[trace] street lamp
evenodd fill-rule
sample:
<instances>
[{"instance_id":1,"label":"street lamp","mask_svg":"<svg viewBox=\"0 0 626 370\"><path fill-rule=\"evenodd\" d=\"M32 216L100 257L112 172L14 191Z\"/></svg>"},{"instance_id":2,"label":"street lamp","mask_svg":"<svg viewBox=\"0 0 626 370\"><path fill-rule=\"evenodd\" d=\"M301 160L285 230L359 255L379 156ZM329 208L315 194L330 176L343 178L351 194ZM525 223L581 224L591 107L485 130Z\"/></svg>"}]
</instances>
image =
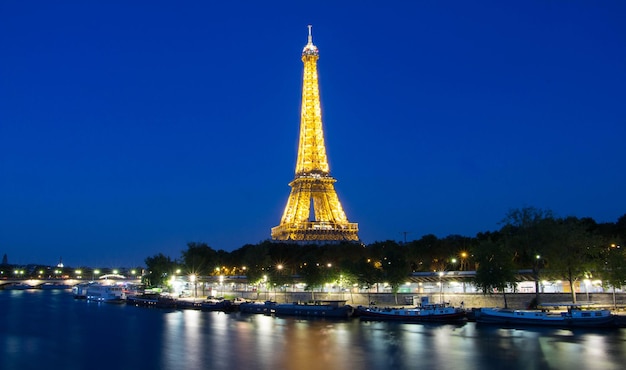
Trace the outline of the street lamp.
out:
<instances>
[{"instance_id":1,"label":"street lamp","mask_svg":"<svg viewBox=\"0 0 626 370\"><path fill-rule=\"evenodd\" d=\"M442 277L444 273L441 271L439 272L439 276L440 294L440 303L443 303L443 290Z\"/></svg>"},{"instance_id":2,"label":"street lamp","mask_svg":"<svg viewBox=\"0 0 626 370\"><path fill-rule=\"evenodd\" d=\"M224 277L225 276L221 275L219 277L220 289L222 290L222 294L220 294L220 296L224 295L223 285Z\"/></svg>"},{"instance_id":3,"label":"street lamp","mask_svg":"<svg viewBox=\"0 0 626 370\"><path fill-rule=\"evenodd\" d=\"M536 261L534 270L535 286L535 298L536 304L539 304L539 277L540 263L541 257L538 253L536 256Z\"/></svg>"},{"instance_id":4,"label":"street lamp","mask_svg":"<svg viewBox=\"0 0 626 370\"><path fill-rule=\"evenodd\" d=\"M341 298L343 301L344 297L344 290L343 286L344 282L344 278L343 274L340 274L339 277L339 286L341 294ZM352 292L350 289L350 295L352 298Z\"/></svg>"},{"instance_id":5,"label":"street lamp","mask_svg":"<svg viewBox=\"0 0 626 370\"><path fill-rule=\"evenodd\" d=\"M195 274L191 274L189 277L190 282L193 284L194 290L194 300L197 296L196 281L196 276Z\"/></svg>"},{"instance_id":6,"label":"street lamp","mask_svg":"<svg viewBox=\"0 0 626 370\"><path fill-rule=\"evenodd\" d=\"M460 270L462 271L467 269L467 261L466 259L468 255L467 252L463 251L460 254L461 259Z\"/></svg>"}]
</instances>

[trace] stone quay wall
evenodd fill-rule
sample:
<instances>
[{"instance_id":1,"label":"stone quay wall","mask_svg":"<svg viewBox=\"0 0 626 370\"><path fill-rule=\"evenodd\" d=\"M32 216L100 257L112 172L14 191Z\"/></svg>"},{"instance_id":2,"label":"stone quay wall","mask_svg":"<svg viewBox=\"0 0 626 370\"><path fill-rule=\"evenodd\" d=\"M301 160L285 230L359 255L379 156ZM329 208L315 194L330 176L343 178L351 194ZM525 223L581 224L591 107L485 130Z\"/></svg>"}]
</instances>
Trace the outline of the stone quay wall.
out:
<instances>
[{"instance_id":1,"label":"stone quay wall","mask_svg":"<svg viewBox=\"0 0 626 370\"><path fill-rule=\"evenodd\" d=\"M504 299L502 294L464 293L432 293L422 294L400 293L396 294L390 293L357 293L295 292L237 292L237 295L246 299L259 301L270 300L280 303L287 302L306 302L314 300L344 300L352 306L367 305L371 302L380 307L393 306L416 306L422 297L428 297L430 303L446 302L458 307L462 305L466 308L495 307L504 307ZM613 293L588 293L576 293L577 303L584 305L591 304L602 307L613 308ZM532 300L536 297L535 293L506 293L508 307L515 309L524 309L528 307ZM539 302L544 305L563 303L572 303L571 293L539 293ZM616 293L615 302L618 308L622 310L626 309L626 293Z\"/></svg>"}]
</instances>

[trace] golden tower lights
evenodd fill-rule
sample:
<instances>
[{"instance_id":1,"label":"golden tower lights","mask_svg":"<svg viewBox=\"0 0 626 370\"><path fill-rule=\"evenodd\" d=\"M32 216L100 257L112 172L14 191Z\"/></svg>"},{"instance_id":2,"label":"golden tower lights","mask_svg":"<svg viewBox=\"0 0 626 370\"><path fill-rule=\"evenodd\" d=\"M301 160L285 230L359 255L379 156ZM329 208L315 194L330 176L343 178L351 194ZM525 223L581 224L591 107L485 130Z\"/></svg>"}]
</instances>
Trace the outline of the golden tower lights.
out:
<instances>
[{"instance_id":1,"label":"golden tower lights","mask_svg":"<svg viewBox=\"0 0 626 370\"><path fill-rule=\"evenodd\" d=\"M280 224L271 229L271 236L273 240L294 241L358 241L358 224L349 222L341 205L334 187L335 180L330 174L324 141L319 93L317 66L319 55L318 49L312 42L311 26L309 25L308 41L302 52L302 60L304 64L300 132L297 160L294 180L288 185L292 187ZM310 220L311 206L313 205L314 219Z\"/></svg>"}]
</instances>

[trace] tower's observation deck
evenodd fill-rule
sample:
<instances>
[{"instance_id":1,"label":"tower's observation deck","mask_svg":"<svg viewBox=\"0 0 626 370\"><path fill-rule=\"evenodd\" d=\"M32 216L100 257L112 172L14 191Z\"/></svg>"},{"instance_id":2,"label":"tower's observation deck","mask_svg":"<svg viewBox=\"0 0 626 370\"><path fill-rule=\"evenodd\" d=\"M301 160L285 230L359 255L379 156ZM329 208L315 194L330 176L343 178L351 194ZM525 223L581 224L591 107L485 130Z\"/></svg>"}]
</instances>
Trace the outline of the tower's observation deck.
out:
<instances>
[{"instance_id":1,"label":"tower's observation deck","mask_svg":"<svg viewBox=\"0 0 626 370\"><path fill-rule=\"evenodd\" d=\"M317 61L319 57L319 51L312 41L311 26L309 26L308 42L302 52L302 60L304 64L300 132L299 146L294 179L289 185L292 189L280 223L270 231L273 240L312 241L358 241L358 224L349 222L340 203L334 187L335 179L331 177L325 147L321 113L317 67ZM311 216L311 205L314 209Z\"/></svg>"}]
</instances>

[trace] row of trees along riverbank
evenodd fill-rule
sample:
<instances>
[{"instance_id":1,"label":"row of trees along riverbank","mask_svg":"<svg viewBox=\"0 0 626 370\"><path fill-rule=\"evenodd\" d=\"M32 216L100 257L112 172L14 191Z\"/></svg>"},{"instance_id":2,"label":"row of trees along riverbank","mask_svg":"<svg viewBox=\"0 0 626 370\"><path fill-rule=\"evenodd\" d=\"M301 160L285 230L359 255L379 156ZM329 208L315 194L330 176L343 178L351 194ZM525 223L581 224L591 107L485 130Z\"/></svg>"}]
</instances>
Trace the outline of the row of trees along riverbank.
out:
<instances>
[{"instance_id":1,"label":"row of trees along riverbank","mask_svg":"<svg viewBox=\"0 0 626 370\"><path fill-rule=\"evenodd\" d=\"M614 223L599 223L591 218L557 217L550 211L528 207L508 211L499 230L482 232L473 237L455 235L439 238L434 235L425 235L418 240L402 243L390 240L367 245L355 243L308 245L277 243L266 241L256 244L248 244L231 252L215 250L205 243L190 242L177 258L159 254L146 258L147 274L143 277L149 286L166 285L172 274L204 276L213 275L246 275L250 284L261 281L277 286L293 283L295 277L306 284L308 289L315 289L330 282L344 286L356 285L367 288L379 283L388 283L395 293L412 272L462 270L476 270L474 284L485 293L502 292L515 288L517 270L532 269L537 284L540 279L568 281L571 287L583 279L601 280L605 286L619 289L626 284L626 213ZM576 296L572 290L572 301L576 303Z\"/></svg>"}]
</instances>

